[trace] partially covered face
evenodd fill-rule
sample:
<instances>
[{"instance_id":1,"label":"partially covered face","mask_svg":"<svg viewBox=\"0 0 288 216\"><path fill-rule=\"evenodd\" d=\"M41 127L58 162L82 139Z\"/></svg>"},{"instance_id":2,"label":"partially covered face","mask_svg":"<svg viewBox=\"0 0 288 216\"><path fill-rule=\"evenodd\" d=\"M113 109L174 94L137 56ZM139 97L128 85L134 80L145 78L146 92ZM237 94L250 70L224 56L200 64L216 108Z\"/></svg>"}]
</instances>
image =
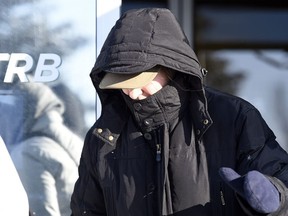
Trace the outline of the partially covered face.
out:
<instances>
[{"instance_id":1,"label":"partially covered face","mask_svg":"<svg viewBox=\"0 0 288 216\"><path fill-rule=\"evenodd\" d=\"M168 83L169 79L167 72L166 73L165 68L161 68L155 78L150 82L144 86L140 88L132 88L134 89L123 88L122 91L132 99L135 100L141 100L147 98L147 97L152 95L159 91L161 89Z\"/></svg>"}]
</instances>

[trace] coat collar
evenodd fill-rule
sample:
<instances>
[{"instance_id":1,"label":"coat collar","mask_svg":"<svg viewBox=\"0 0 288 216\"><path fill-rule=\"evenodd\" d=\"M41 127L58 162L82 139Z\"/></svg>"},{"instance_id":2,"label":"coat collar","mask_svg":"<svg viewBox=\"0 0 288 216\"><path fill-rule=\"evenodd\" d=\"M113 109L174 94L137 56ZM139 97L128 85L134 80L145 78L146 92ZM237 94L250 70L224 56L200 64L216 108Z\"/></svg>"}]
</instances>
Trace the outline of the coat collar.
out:
<instances>
[{"instance_id":1,"label":"coat collar","mask_svg":"<svg viewBox=\"0 0 288 216\"><path fill-rule=\"evenodd\" d=\"M143 102L137 101L131 104L129 108L125 102L119 99L113 102L114 103L109 103L108 107L104 107L102 114L97 121L95 128L93 132L97 136L104 141L113 146L115 145L124 127L128 120L131 116L131 109L141 109ZM205 91L204 89L197 91L192 91L187 100L188 102L188 109L192 114L191 116L194 126L196 137L199 140L212 124L213 122L208 112L207 104L207 100L205 96ZM143 128L147 130L152 127L146 127L149 122L149 118L141 118L140 116L139 121L143 121ZM162 112L158 116L159 118L157 124L159 124L165 120ZM147 124L144 122L148 119ZM155 121L154 124L155 127Z\"/></svg>"}]
</instances>

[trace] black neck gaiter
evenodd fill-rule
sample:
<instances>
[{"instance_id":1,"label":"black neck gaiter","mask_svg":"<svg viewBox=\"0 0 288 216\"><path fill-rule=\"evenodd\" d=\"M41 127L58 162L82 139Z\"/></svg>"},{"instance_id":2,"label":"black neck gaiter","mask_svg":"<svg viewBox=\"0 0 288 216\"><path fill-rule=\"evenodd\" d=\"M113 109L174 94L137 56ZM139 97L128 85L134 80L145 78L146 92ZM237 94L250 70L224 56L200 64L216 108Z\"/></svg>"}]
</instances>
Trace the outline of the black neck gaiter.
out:
<instances>
[{"instance_id":1,"label":"black neck gaiter","mask_svg":"<svg viewBox=\"0 0 288 216\"><path fill-rule=\"evenodd\" d=\"M179 84L175 85L177 82L170 82L170 83L154 94L142 100L134 100L129 97L123 93L123 97L133 116L137 124L141 129L143 133L151 131L155 129L164 124L169 125L169 131L173 130L173 128L177 123L183 112L185 108L188 101L186 97L187 93L179 88Z\"/></svg>"}]
</instances>

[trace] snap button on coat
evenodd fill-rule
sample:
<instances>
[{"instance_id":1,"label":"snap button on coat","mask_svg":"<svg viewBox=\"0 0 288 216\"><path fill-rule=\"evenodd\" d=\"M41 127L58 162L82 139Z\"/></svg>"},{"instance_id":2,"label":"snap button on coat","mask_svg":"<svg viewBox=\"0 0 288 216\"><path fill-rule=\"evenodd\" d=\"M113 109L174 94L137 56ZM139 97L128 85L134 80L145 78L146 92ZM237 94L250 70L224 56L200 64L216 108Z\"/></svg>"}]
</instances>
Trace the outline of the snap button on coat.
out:
<instances>
[{"instance_id":1,"label":"snap button on coat","mask_svg":"<svg viewBox=\"0 0 288 216\"><path fill-rule=\"evenodd\" d=\"M206 125L210 122L208 121L210 120L206 119L203 121L204 125Z\"/></svg>"},{"instance_id":2,"label":"snap button on coat","mask_svg":"<svg viewBox=\"0 0 288 216\"><path fill-rule=\"evenodd\" d=\"M151 140L152 139L152 135L150 133L146 133L145 132L144 137L146 140Z\"/></svg>"},{"instance_id":3,"label":"snap button on coat","mask_svg":"<svg viewBox=\"0 0 288 216\"><path fill-rule=\"evenodd\" d=\"M134 109L138 111L141 110L142 106L140 103L136 103L132 106L134 106Z\"/></svg>"}]
</instances>

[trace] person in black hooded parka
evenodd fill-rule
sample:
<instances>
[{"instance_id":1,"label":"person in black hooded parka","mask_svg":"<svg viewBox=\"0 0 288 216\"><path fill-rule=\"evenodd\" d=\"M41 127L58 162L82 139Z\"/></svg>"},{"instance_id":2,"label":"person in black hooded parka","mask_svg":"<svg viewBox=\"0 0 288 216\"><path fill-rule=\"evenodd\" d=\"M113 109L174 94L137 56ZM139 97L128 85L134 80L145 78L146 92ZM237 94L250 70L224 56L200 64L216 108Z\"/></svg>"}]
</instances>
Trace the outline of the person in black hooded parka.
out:
<instances>
[{"instance_id":1,"label":"person in black hooded parka","mask_svg":"<svg viewBox=\"0 0 288 216\"><path fill-rule=\"evenodd\" d=\"M123 14L112 29L105 42L90 75L101 101L102 109L101 115L88 132L86 136L79 169L79 175L71 200L72 215L107 216L158 216L162 215L193 216L229 216L264 215L288 216L287 194L288 176L288 155L278 144L274 135L255 107L243 99L203 86L203 80L206 70L202 68L176 19L168 9L158 8L145 8L143 9L131 10Z\"/></svg>"}]
</instances>

